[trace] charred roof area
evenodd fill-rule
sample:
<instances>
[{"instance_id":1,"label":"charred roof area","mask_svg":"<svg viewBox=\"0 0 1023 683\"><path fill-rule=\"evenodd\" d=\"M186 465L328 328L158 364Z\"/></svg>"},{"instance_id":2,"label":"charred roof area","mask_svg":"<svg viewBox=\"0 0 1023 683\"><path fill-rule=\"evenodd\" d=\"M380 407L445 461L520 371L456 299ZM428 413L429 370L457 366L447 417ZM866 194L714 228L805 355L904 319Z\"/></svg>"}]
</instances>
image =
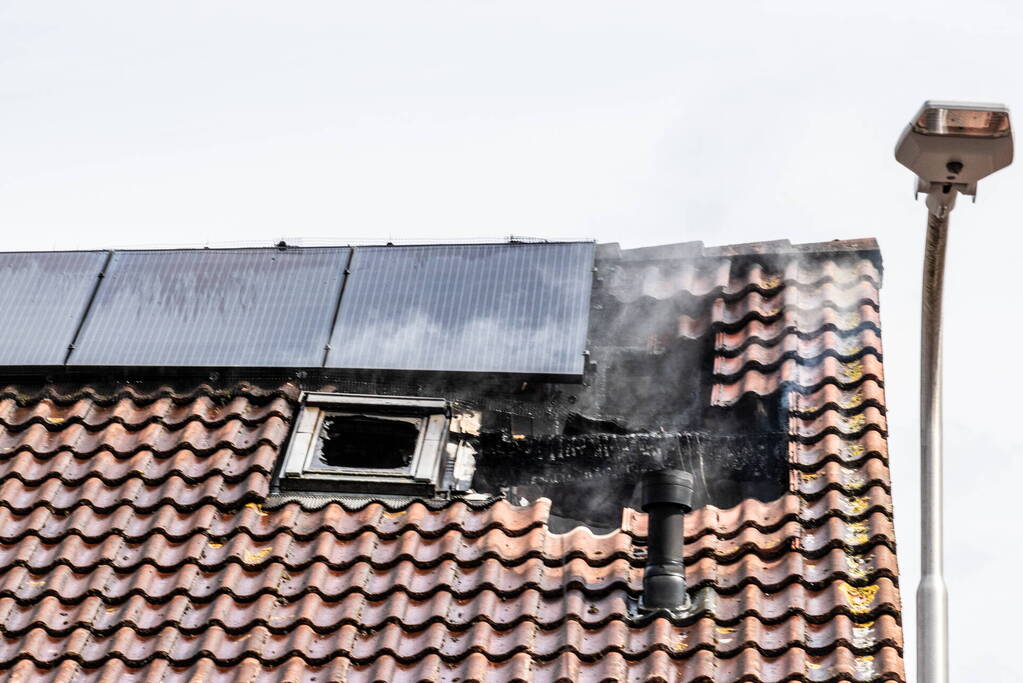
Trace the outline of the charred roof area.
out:
<instances>
[{"instance_id":1,"label":"charred roof area","mask_svg":"<svg viewBox=\"0 0 1023 683\"><path fill-rule=\"evenodd\" d=\"M134 339L137 350L93 365L74 362L74 353L53 353L64 365L39 360L6 366L10 374L54 379L185 383L196 377L212 384L289 382L304 390L346 394L443 398L450 406L454 452L440 457L446 468L435 489L439 496L494 495L520 503L543 497L552 499L555 522L609 530L619 524L622 507L636 505L636 484L644 470L680 467L696 475L695 505L733 506L744 499L774 500L789 486L790 396L781 386L819 387L797 373L809 364L841 363L839 386L853 388L866 379L879 382L876 304L848 282L877 286L881 261L872 241L811 244L768 243L712 248L693 243L624 250L613 244L521 244L339 249L222 250L215 253L113 254L83 262L81 280L116 303L136 290L108 288L107 279L154 278L177 297L192 292L172 265L183 258L198 272L212 264L248 283L295 261L278 274L289 287L308 288L323 268L333 274L331 294L315 305L317 334L300 338L306 356L290 354L285 364L260 357L260 365L223 365L206 341L188 351L202 367L152 361L163 347L145 335ZM326 420L317 466L342 472L354 469L409 469L422 428L367 412ZM223 309L252 311L250 298L263 306L262 327L291 332L292 308L303 300L259 297L257 287L228 287L183 307L161 296L146 302L165 328L179 330L181 310L205 312L190 325L210 336L230 327L229 342L278 347L241 334L214 312ZM365 346L357 362L326 362L331 352L355 343ZM375 359L374 343L390 348L398 360ZM82 321L108 310L86 301ZM124 317L131 330L150 320L142 314ZM70 330L65 350L78 350L79 331ZM35 256L9 258L27 268ZM281 492L278 461L274 492ZM177 336L192 340L188 325ZM863 330L863 343L849 336Z\"/></svg>"},{"instance_id":2,"label":"charred roof area","mask_svg":"<svg viewBox=\"0 0 1023 683\"><path fill-rule=\"evenodd\" d=\"M612 530L620 523L622 506L639 509L638 482L645 471L674 467L691 472L696 478L697 490L694 507L710 504L728 508L747 498L770 501L785 493L788 473L784 438L774 432L749 436L725 436L703 432L640 432L622 434L597 433L588 435L536 437L528 439L509 438L506 434L485 433L481 439L481 453L474 484L480 490L503 491L517 501L546 497L552 500L552 529L564 529L583 524L597 530Z\"/></svg>"},{"instance_id":3,"label":"charred roof area","mask_svg":"<svg viewBox=\"0 0 1023 683\"><path fill-rule=\"evenodd\" d=\"M475 453L472 491L505 496L517 504L545 497L552 500L552 528L586 525L599 531L618 527L622 506L636 506L637 482L645 470L677 466L694 473L698 482L694 504L730 507L747 498L770 501L785 494L788 481L786 415L780 394L745 399L727 408L711 407L710 394L713 382L713 333L691 338L679 334L681 318L703 316L706 298L687 291L685 280L703 268L749 269L753 265L740 259L710 260L669 247L621 251L613 244L597 248L590 308L585 372L581 383L575 384L496 376L469 376L455 373L401 377L384 373L336 378L330 388L342 392L444 397L454 402L456 415L475 415L479 429L451 436Z\"/></svg>"},{"instance_id":4,"label":"charred roof area","mask_svg":"<svg viewBox=\"0 0 1023 683\"><path fill-rule=\"evenodd\" d=\"M550 394L533 405L501 413L501 421L483 419L474 489L504 493L516 501L551 498L554 528L584 524L600 531L617 527L623 505L638 508L638 481L644 471L674 466L694 473L698 481L694 504L731 507L747 497L768 501L783 495L788 483L787 440L779 396L745 401L730 409L710 408L709 395L713 379L712 334L695 339L679 336L679 319L700 316L699 300L671 283L681 283L694 266L693 260L675 258L670 248L615 253L613 249L598 250L589 326L587 371L581 386L547 385L541 390Z\"/></svg>"}]
</instances>

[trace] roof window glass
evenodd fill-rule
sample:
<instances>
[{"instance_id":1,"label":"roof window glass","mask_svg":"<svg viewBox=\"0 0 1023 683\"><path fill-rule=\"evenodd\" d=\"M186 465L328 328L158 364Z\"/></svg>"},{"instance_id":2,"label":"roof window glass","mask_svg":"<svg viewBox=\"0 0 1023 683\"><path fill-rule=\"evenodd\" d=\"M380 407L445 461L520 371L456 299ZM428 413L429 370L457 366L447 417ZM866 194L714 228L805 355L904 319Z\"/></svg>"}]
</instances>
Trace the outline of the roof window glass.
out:
<instances>
[{"instance_id":1,"label":"roof window glass","mask_svg":"<svg viewBox=\"0 0 1023 683\"><path fill-rule=\"evenodd\" d=\"M376 469L407 469L415 454L422 425L422 418L380 416L345 413L326 413L318 437L316 451L316 462L320 467L341 470Z\"/></svg>"}]
</instances>

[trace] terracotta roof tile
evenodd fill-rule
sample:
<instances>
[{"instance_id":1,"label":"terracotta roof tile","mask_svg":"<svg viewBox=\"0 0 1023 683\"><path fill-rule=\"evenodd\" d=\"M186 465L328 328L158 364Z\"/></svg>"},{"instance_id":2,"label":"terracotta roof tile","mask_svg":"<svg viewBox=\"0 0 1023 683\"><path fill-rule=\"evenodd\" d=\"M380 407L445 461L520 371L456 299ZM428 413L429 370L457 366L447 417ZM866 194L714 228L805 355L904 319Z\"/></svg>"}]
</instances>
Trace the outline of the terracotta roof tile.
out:
<instances>
[{"instance_id":1,"label":"terracotta roof tile","mask_svg":"<svg viewBox=\"0 0 1023 683\"><path fill-rule=\"evenodd\" d=\"M896 647L883 647L874 655L858 655L848 648L838 647L830 653L816 656L796 647L780 657L767 658L754 649L743 650L738 656L723 660L702 649L681 660L659 650L635 662L613 652L592 662L569 652L547 661L536 661L523 652L507 660L495 662L480 652L454 662L446 662L436 653L407 663L385 655L366 665L357 665L342 655L316 666L297 656L274 665L265 665L253 657L225 668L206 655L185 666L174 666L162 658L136 668L118 659L110 659L99 669L82 669L73 659L62 663L56 669L42 669L28 660L19 661L12 671L12 680L101 682L158 680L173 683L191 681L243 681L254 683L315 683L344 681L358 683L439 681L449 683L485 683L496 680L544 683L603 683L607 681L645 681L651 683L711 683L730 680L822 682L849 681L865 682L901 680L894 672L901 667L901 655Z\"/></svg>"},{"instance_id":2,"label":"terracotta roof tile","mask_svg":"<svg viewBox=\"0 0 1023 683\"><path fill-rule=\"evenodd\" d=\"M102 405L87 399L79 399L70 403L60 404L49 398L23 404L9 396L0 399L0 423L13 432L35 424L53 428L78 423L94 431L112 424L118 424L136 430L150 424L160 424L170 429L179 429L189 422L199 422L208 427L223 425L229 419L236 419L251 425L263 422L270 416L287 417L291 411L287 400L279 396L262 405L255 404L241 396L234 396L222 404L214 401L208 396L199 396L187 403L176 402L169 397L158 398L151 403L140 405L130 398L121 398L110 404Z\"/></svg>"},{"instance_id":3,"label":"terracotta roof tile","mask_svg":"<svg viewBox=\"0 0 1023 683\"><path fill-rule=\"evenodd\" d=\"M265 540L285 532L298 539L306 540L322 532L331 532L340 539L349 539L371 531L388 540L411 530L426 537L437 537L453 529L471 538L499 528L512 537L546 525L550 501L542 500L531 506L517 507L502 500L484 508L474 508L458 500L438 509L416 502L393 512L377 502L350 512L335 502L313 511L304 511L298 503L288 503L278 508L266 508L254 502L228 512L211 503L182 511L170 505L160 506L151 511L143 511L129 502L101 512L90 505L80 504L69 510L40 506L19 514L0 504L0 542L12 543L28 535L35 535L52 542L69 535L77 535L90 540L98 540L114 533L136 543L157 532L170 539L181 540L202 533L221 540L241 533L257 540ZM247 462L246 456L236 458L241 462Z\"/></svg>"},{"instance_id":4,"label":"terracotta roof tile","mask_svg":"<svg viewBox=\"0 0 1023 683\"><path fill-rule=\"evenodd\" d=\"M821 655L843 646L859 656L874 655L886 647L901 647L901 636L894 618L884 614L863 627L844 614L818 624L796 615L771 624L747 616L732 626L723 626L706 617L686 625L673 625L663 618L635 627L616 620L590 629L572 620L550 630L525 620L510 628L497 629L482 620L458 631L441 622L412 632L395 623L371 630L346 623L323 634L303 623L285 631L274 632L261 623L250 627L242 633L232 633L215 624L191 635L169 625L142 638L134 627L127 625L103 635L81 627L59 637L34 628L21 636L0 637L0 661L7 662L22 658L26 652L37 665L51 665L72 657L88 668L100 667L113 652L124 662L138 666L154 659L164 659L174 666L184 666L207 654L220 666L230 666L251 658L270 665L298 657L315 664L332 659L341 650L356 666L370 664L380 657L391 657L403 662L418 661L434 654L446 662L457 662L477 653L484 653L490 661L508 661L521 652L542 663L569 653L584 659L598 659L615 653L633 661L661 651L683 661L699 650L709 652L721 659L735 657L752 648L765 657L782 656L794 648Z\"/></svg>"},{"instance_id":5,"label":"terracotta roof tile","mask_svg":"<svg viewBox=\"0 0 1023 683\"><path fill-rule=\"evenodd\" d=\"M831 307L816 309L788 308L768 308L762 311L750 306L745 312L726 309L723 305L700 316L683 315L678 319L678 336L693 339L721 331L735 335L728 338L729 348L738 348L755 340L771 342L786 334L812 335L812 331L833 330L844 336L869 327L880 330L880 315L877 306L871 303L864 303L854 310L841 310Z\"/></svg>"},{"instance_id":6,"label":"terracotta roof tile","mask_svg":"<svg viewBox=\"0 0 1023 683\"><path fill-rule=\"evenodd\" d=\"M844 463L852 465L862 462L869 458L877 457L887 462L888 453L885 434L877 430L871 429L863 432L861 436L851 438L836 434L826 434L820 439L808 444L795 441L790 442L789 448L791 461L803 469L811 469L829 461Z\"/></svg>"},{"instance_id":7,"label":"terracotta roof tile","mask_svg":"<svg viewBox=\"0 0 1023 683\"><path fill-rule=\"evenodd\" d=\"M837 410L845 414L860 412L869 405L882 410L884 406L884 392L880 383L873 379L867 379L855 389L843 389L834 384L826 384L816 391L809 394L794 393L790 395L792 402L791 411L801 417L814 417L825 410Z\"/></svg>"},{"instance_id":8,"label":"terracotta roof tile","mask_svg":"<svg viewBox=\"0 0 1023 683\"><path fill-rule=\"evenodd\" d=\"M722 376L713 389L712 404L722 406L732 405L746 395L768 396L784 388L790 388L801 393L814 393L830 383L843 390L855 389L869 380L878 383L884 382L881 357L871 352L855 360L844 361L832 356L824 356L819 362L810 365L800 364L796 359L785 359L779 366L763 368L752 366L744 367L738 375Z\"/></svg>"},{"instance_id":9,"label":"terracotta roof tile","mask_svg":"<svg viewBox=\"0 0 1023 683\"><path fill-rule=\"evenodd\" d=\"M179 510L189 509L212 503L222 508L265 498L269 488L269 475L258 471L250 471L241 481L228 481L223 475L213 475L193 484L176 473L157 483L148 484L139 478L132 478L120 484L108 485L98 473L73 484L66 484L58 478L48 479L37 485L26 484L14 476L5 479L0 486L0 504L14 512L24 514L38 507L48 507L53 510L69 510L80 505L88 505L99 511L109 511L121 505L129 504L141 511L152 511L163 505L170 505Z\"/></svg>"},{"instance_id":10,"label":"terracotta roof tile","mask_svg":"<svg viewBox=\"0 0 1023 683\"><path fill-rule=\"evenodd\" d=\"M729 339L723 339L717 344L718 358L714 370L717 375L733 375L743 371L748 366L767 368L777 366L785 359L795 359L805 364L829 354L845 362L856 360L867 353L881 354L880 337L875 331L867 328L854 335L842 335L830 330L825 330L818 336L806 338L793 334L786 335L769 345L750 343L737 348L727 347ZM719 339L726 335L718 334Z\"/></svg>"},{"instance_id":11,"label":"terracotta roof tile","mask_svg":"<svg viewBox=\"0 0 1023 683\"><path fill-rule=\"evenodd\" d=\"M831 259L817 264L793 258L780 269L775 266L755 262L744 268L737 269L730 258L717 259L709 258L664 266L651 265L639 271L615 271L605 286L612 296L626 303L645 297L665 299L684 294L700 298L719 296L726 299L736 299L752 292L769 296L785 288L812 292L833 285L836 290L863 287L879 287L881 279L878 269L869 259L839 263Z\"/></svg>"}]
</instances>

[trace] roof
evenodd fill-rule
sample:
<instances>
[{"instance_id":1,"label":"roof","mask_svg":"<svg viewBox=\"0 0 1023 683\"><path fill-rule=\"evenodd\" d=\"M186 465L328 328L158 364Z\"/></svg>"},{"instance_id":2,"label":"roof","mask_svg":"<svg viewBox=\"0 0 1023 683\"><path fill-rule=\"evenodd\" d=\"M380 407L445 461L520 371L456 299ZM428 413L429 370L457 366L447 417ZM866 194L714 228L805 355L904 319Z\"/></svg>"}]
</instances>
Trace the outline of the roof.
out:
<instances>
[{"instance_id":1,"label":"roof","mask_svg":"<svg viewBox=\"0 0 1023 683\"><path fill-rule=\"evenodd\" d=\"M619 529L600 536L583 527L556 534L548 526L549 500L529 504L411 501L399 506L272 503L270 481L298 405L301 380L188 385L67 381L8 385L0 394L0 668L19 681L608 681L904 681L898 579L890 495L878 298L880 275L875 243L864 241L687 250L685 275L665 282L655 270L620 286L638 296L694 298L698 314L679 317L679 335L707 341L714 373L709 402L722 409L759 396L777 398L788 413L789 492L770 503L748 498L732 509L699 508L686 516L686 574L697 608L677 623L636 615L645 551L645 515L625 508Z\"/></svg>"}]
</instances>

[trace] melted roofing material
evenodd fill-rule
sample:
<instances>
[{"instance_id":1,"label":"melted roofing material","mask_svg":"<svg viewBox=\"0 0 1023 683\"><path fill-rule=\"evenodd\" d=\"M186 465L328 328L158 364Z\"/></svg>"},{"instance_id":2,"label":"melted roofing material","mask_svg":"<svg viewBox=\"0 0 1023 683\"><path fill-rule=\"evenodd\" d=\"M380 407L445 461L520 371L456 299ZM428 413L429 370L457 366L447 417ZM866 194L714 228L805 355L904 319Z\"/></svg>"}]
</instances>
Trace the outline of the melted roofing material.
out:
<instances>
[{"instance_id":1,"label":"melted roofing material","mask_svg":"<svg viewBox=\"0 0 1023 683\"><path fill-rule=\"evenodd\" d=\"M246 249L114 252L69 364L78 366L315 367L321 365L350 253L349 248L315 248L311 249Z\"/></svg>"},{"instance_id":2,"label":"melted roofing material","mask_svg":"<svg viewBox=\"0 0 1023 683\"><path fill-rule=\"evenodd\" d=\"M108 256L106 252L34 252L30 253L0 253L0 365L59 365L63 363L87 304L97 284L98 277Z\"/></svg>"},{"instance_id":3,"label":"melted roofing material","mask_svg":"<svg viewBox=\"0 0 1023 683\"><path fill-rule=\"evenodd\" d=\"M331 368L485 372L581 376L583 371L595 245L591 243L509 244L356 248L325 367Z\"/></svg>"}]
</instances>

